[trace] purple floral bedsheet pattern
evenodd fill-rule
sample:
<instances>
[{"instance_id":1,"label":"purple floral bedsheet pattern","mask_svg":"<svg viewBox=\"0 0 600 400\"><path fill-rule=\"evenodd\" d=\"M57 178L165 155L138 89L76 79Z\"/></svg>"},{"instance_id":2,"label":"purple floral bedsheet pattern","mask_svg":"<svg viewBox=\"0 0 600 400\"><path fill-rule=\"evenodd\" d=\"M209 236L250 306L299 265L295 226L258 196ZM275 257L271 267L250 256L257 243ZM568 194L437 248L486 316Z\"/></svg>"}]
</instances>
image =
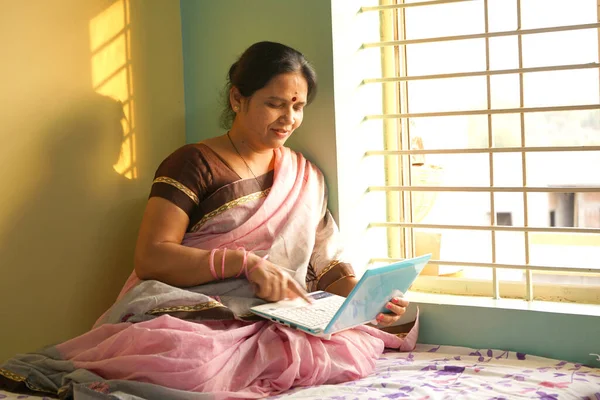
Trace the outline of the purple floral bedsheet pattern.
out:
<instances>
[{"instance_id":1,"label":"purple floral bedsheet pattern","mask_svg":"<svg viewBox=\"0 0 600 400\"><path fill-rule=\"evenodd\" d=\"M329 399L333 400L376 399L417 399L421 400L464 399L508 400L513 399L541 399L548 400L573 399L600 400L600 369L592 368L577 364L512 352L486 349L478 350L461 347L425 345L418 345L412 353L385 352L378 361L375 372L368 377L349 383L295 389L272 399ZM12 400L17 399L39 399L45 397L18 395L0 391L0 399Z\"/></svg>"},{"instance_id":2,"label":"purple floral bedsheet pattern","mask_svg":"<svg viewBox=\"0 0 600 400\"><path fill-rule=\"evenodd\" d=\"M562 399L579 399L600 400L600 369L587 367L582 365L519 353L487 349L481 350L449 346L418 345L412 353L385 352L377 363L376 371L368 377L350 383L304 388L298 388L271 399L329 399L333 400L376 399L484 399L488 400L531 399L555 400Z\"/></svg>"}]
</instances>

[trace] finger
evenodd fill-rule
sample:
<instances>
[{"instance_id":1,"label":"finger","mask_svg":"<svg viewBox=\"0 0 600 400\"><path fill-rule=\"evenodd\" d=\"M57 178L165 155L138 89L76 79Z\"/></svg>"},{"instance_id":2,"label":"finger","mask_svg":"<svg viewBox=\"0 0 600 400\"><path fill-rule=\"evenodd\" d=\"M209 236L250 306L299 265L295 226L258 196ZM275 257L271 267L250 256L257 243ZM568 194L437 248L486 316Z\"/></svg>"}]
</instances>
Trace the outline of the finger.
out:
<instances>
[{"instance_id":1,"label":"finger","mask_svg":"<svg viewBox=\"0 0 600 400\"><path fill-rule=\"evenodd\" d=\"M314 303L313 302L312 299L308 296L304 289L295 281L292 279L290 279L286 282L288 282L288 290L300 297L310 304Z\"/></svg>"},{"instance_id":2,"label":"finger","mask_svg":"<svg viewBox=\"0 0 600 400\"><path fill-rule=\"evenodd\" d=\"M256 287L255 295L260 298L267 300L267 297L269 293L268 286L267 287L268 283L267 281L262 281L260 285L256 283L255 285Z\"/></svg>"},{"instance_id":3,"label":"finger","mask_svg":"<svg viewBox=\"0 0 600 400\"><path fill-rule=\"evenodd\" d=\"M406 307L403 307L390 302L388 302L385 307L393 313L399 316L404 314L406 311Z\"/></svg>"},{"instance_id":4,"label":"finger","mask_svg":"<svg viewBox=\"0 0 600 400\"><path fill-rule=\"evenodd\" d=\"M407 307L409 305L409 301L404 299L404 298L399 297L395 297L391 299L391 302L395 304L403 307Z\"/></svg>"},{"instance_id":5,"label":"finger","mask_svg":"<svg viewBox=\"0 0 600 400\"><path fill-rule=\"evenodd\" d=\"M288 282L290 279L285 275L287 274L280 274L282 275L281 279L278 283L278 288L280 299L282 300L286 298L289 298L287 294L288 294Z\"/></svg>"},{"instance_id":6,"label":"finger","mask_svg":"<svg viewBox=\"0 0 600 400\"><path fill-rule=\"evenodd\" d=\"M286 292L281 290L281 282L283 278L283 277L278 274L273 273L271 277L272 279L272 286L271 297L273 301L278 301L282 299L282 295Z\"/></svg>"},{"instance_id":7,"label":"finger","mask_svg":"<svg viewBox=\"0 0 600 400\"><path fill-rule=\"evenodd\" d=\"M256 296L265 300L269 301L273 301L272 297L271 295L273 291L272 286L272 279L269 273L264 270L262 274L262 278L257 283L260 289L256 292Z\"/></svg>"},{"instance_id":8,"label":"finger","mask_svg":"<svg viewBox=\"0 0 600 400\"><path fill-rule=\"evenodd\" d=\"M271 276L270 276L268 281L268 285L269 291L267 299L270 301L278 301L279 299L277 296L277 286L278 288L277 281Z\"/></svg>"},{"instance_id":9,"label":"finger","mask_svg":"<svg viewBox=\"0 0 600 400\"><path fill-rule=\"evenodd\" d=\"M394 323L400 319L400 315L389 314L385 314L379 313L376 319L379 325L385 326L390 325Z\"/></svg>"}]
</instances>

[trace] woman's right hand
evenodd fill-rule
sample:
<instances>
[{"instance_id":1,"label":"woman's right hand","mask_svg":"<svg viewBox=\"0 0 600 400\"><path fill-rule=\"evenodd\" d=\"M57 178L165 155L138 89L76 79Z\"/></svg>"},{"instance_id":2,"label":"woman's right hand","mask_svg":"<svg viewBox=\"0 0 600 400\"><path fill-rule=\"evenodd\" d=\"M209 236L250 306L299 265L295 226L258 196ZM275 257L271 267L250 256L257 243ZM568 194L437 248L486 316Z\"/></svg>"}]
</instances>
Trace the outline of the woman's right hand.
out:
<instances>
[{"instance_id":1,"label":"woman's right hand","mask_svg":"<svg viewBox=\"0 0 600 400\"><path fill-rule=\"evenodd\" d=\"M248 280L255 288L255 292L256 296L268 301L274 302L289 298L301 297L307 302L311 303L310 299L303 288L290 276L284 272L276 265L253 254L248 260L248 271L252 271L248 275Z\"/></svg>"}]
</instances>

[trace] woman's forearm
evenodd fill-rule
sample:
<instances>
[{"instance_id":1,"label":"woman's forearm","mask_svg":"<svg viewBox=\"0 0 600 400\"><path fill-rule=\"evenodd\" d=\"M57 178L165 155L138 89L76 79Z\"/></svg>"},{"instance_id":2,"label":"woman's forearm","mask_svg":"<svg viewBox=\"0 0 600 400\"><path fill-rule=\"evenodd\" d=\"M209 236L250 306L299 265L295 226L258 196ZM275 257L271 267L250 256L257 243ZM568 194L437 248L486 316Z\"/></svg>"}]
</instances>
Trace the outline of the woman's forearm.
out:
<instances>
[{"instance_id":1,"label":"woman's forearm","mask_svg":"<svg viewBox=\"0 0 600 400\"><path fill-rule=\"evenodd\" d=\"M353 290L356 285L358 281L356 277L352 276L347 276L333 283L326 288L325 291L345 297L347 297L349 293Z\"/></svg>"},{"instance_id":2,"label":"woman's forearm","mask_svg":"<svg viewBox=\"0 0 600 400\"><path fill-rule=\"evenodd\" d=\"M136 251L135 264L136 273L140 279L148 280L153 279L178 287L188 287L207 283L215 280L209 266L210 251L193 248L174 243L165 242L154 244L143 250ZM225 278L235 277L240 271L243 264L243 252L236 250L228 250L225 255ZM224 250L217 250L214 255L214 267L217 278L222 279L222 262ZM257 256L249 253L247 262L249 266L255 265Z\"/></svg>"}]
</instances>

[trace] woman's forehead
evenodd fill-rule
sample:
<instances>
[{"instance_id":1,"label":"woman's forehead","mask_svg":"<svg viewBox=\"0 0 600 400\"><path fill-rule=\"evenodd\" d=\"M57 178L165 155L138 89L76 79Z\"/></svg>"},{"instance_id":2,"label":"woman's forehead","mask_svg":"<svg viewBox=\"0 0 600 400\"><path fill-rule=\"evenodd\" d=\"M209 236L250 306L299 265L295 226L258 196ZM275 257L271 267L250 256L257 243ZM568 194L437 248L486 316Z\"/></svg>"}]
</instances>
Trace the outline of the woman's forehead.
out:
<instances>
[{"instance_id":1,"label":"woman's forehead","mask_svg":"<svg viewBox=\"0 0 600 400\"><path fill-rule=\"evenodd\" d=\"M280 74L271 79L265 87L261 90L265 95L270 96L281 97L294 101L305 101L307 96L308 89L308 85L306 80L302 74L297 72ZM292 100L295 96L296 100Z\"/></svg>"}]
</instances>

